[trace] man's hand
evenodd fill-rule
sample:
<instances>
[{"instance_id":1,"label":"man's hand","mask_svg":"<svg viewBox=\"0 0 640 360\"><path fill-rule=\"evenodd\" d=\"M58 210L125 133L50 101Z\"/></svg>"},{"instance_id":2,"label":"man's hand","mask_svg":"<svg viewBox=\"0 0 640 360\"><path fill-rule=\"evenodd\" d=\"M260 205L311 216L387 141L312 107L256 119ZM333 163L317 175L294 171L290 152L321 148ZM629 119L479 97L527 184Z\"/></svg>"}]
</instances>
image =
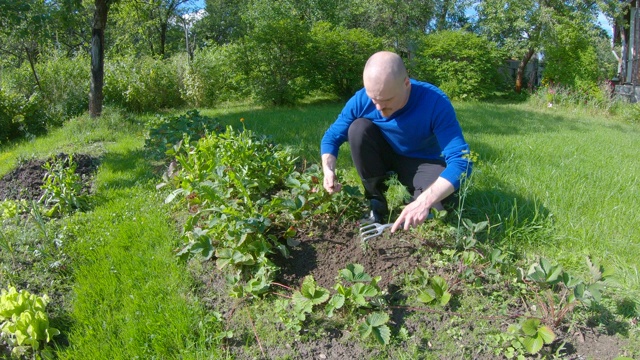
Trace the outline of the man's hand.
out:
<instances>
[{"instance_id":1,"label":"man's hand","mask_svg":"<svg viewBox=\"0 0 640 360\"><path fill-rule=\"evenodd\" d=\"M324 175L323 185L326 191L330 194L332 194L340 191L341 189L341 185L337 180L337 176L336 178L335 172L325 172Z\"/></svg>"},{"instance_id":2,"label":"man's hand","mask_svg":"<svg viewBox=\"0 0 640 360\"><path fill-rule=\"evenodd\" d=\"M427 218L431 207L422 199L419 196L419 198L407 205L403 210L391 228L391 233L395 232L398 228L403 227L404 230L407 230L411 227L415 227L424 222Z\"/></svg>"},{"instance_id":3,"label":"man's hand","mask_svg":"<svg viewBox=\"0 0 640 360\"><path fill-rule=\"evenodd\" d=\"M439 177L432 185L418 196L415 201L412 202L405 207L391 229L392 233L402 226L404 230L420 225L428 218L431 207L441 210L443 209L441 201L455 191L453 185L447 180L441 177Z\"/></svg>"},{"instance_id":4,"label":"man's hand","mask_svg":"<svg viewBox=\"0 0 640 360\"><path fill-rule=\"evenodd\" d=\"M330 154L322 154L322 165L324 177L323 182L323 186L329 194L333 194L341 190L341 185L338 181L335 173L335 169L336 157Z\"/></svg>"}]
</instances>

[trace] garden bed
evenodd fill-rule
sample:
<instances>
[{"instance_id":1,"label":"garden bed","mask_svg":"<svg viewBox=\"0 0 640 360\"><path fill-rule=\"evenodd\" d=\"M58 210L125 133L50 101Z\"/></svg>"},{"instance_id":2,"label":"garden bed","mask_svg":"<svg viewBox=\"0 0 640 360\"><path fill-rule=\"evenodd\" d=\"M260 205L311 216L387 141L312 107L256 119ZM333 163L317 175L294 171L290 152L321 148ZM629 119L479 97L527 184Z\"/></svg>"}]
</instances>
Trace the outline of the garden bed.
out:
<instances>
[{"instance_id":1,"label":"garden bed","mask_svg":"<svg viewBox=\"0 0 640 360\"><path fill-rule=\"evenodd\" d=\"M271 259L279 266L276 282L263 300L256 298L252 301L232 299L228 296L223 272L216 269L214 258L207 261L197 258L190 259L190 269L198 285L194 293L211 313L221 313L227 328L235 334L221 344L234 358L245 359L258 357L307 359L384 358L413 353L425 358L466 357L477 359L494 359L498 348L501 356L507 356L501 344L491 344L490 340L507 331L507 327L526 314L534 312L535 304L524 302L516 283L507 278L489 280L480 263L467 263L461 258L455 256L450 244L435 232L399 232L393 235L388 232L363 244L358 237L358 223L350 221L338 221L319 216L297 229L288 257L276 256ZM390 316L388 324L393 338L392 343L382 347L371 341L361 341L358 332L340 322L311 316L303 323L304 327L298 334L283 342L265 340L266 334L292 333L267 310L278 296L290 296L292 291L299 289L306 276L312 276L319 287L333 290L340 273L348 264L360 264L369 275L380 278L379 284ZM626 342L617 335L621 331L605 317L586 311L587 324L572 318L555 328L556 340L545 348L545 353L556 353L567 359L581 359L586 358L613 359L623 352ZM23 163L0 180L0 198L36 200L42 195L40 187L45 173L42 167L45 161L32 160ZM453 299L444 307L429 307L410 302L402 290L408 278L420 267L432 276L440 276L447 281ZM97 159L83 155L74 155L87 189L91 187L90 174L97 168ZM64 302L73 298L58 291L51 293L54 321L68 317L60 311L72 307ZM22 279L29 279L26 260L18 263ZM19 286L46 291L42 284L34 285L27 280ZM54 341L65 347L66 338L64 334ZM3 256L3 266L10 263ZM481 257L483 252L471 250ZM623 329L625 324L616 324Z\"/></svg>"}]
</instances>

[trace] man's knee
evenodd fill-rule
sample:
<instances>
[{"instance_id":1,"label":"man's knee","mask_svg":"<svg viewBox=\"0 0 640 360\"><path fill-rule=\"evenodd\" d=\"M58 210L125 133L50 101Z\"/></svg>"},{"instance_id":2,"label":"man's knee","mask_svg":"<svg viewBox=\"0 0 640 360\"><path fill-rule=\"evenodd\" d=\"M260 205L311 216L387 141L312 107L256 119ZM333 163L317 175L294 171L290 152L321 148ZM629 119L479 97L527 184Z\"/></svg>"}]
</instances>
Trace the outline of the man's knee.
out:
<instances>
[{"instance_id":1,"label":"man's knee","mask_svg":"<svg viewBox=\"0 0 640 360\"><path fill-rule=\"evenodd\" d=\"M348 134L349 142L351 142L356 139L360 139L372 126L375 126L370 119L362 118L358 118L352 122L348 130Z\"/></svg>"}]
</instances>

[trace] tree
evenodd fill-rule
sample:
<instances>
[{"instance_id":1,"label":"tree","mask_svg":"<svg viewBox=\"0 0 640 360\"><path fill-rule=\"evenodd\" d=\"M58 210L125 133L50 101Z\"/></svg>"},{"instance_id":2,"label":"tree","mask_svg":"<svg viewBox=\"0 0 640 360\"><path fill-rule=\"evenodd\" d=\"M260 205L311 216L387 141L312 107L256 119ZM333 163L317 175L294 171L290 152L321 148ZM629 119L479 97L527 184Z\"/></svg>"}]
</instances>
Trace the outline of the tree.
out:
<instances>
[{"instance_id":1,"label":"tree","mask_svg":"<svg viewBox=\"0 0 640 360\"><path fill-rule=\"evenodd\" d=\"M50 15L48 4L43 1L35 0L29 0L21 2L15 2L8 0L0 0L0 8L2 15L0 18L0 32L2 36L0 39L0 51L13 57L16 61L16 66L19 66L25 58L29 63L36 86L42 91L43 90L35 67L38 57L47 41L46 32L49 23L48 19Z\"/></svg>"},{"instance_id":2,"label":"tree","mask_svg":"<svg viewBox=\"0 0 640 360\"><path fill-rule=\"evenodd\" d=\"M192 4L194 0L143 0L139 1L123 1L114 6L112 14L114 32L116 48L121 52L133 51L137 53L142 53L140 44L145 44L149 54L166 58L168 43L175 44L179 42L170 42L170 35L174 34L176 40L183 39L182 32L179 25L181 13L180 9Z\"/></svg>"},{"instance_id":3,"label":"tree","mask_svg":"<svg viewBox=\"0 0 640 360\"><path fill-rule=\"evenodd\" d=\"M239 39L246 35L247 25L241 15L246 11L247 2L242 0L206 0L205 5L206 15L194 25L194 30L199 38L205 45L212 44L217 44L221 45L230 43L235 40Z\"/></svg>"},{"instance_id":4,"label":"tree","mask_svg":"<svg viewBox=\"0 0 640 360\"><path fill-rule=\"evenodd\" d=\"M100 116L102 111L104 76L104 61L105 31L109 8L116 0L95 0L95 4L94 15L92 25L91 52L91 75L90 90L89 111L92 118Z\"/></svg>"},{"instance_id":5,"label":"tree","mask_svg":"<svg viewBox=\"0 0 640 360\"><path fill-rule=\"evenodd\" d=\"M462 29L469 24L469 20L466 14L466 10L470 7L472 0L437 0L435 3L435 12L436 16L430 25L433 30L437 31Z\"/></svg>"},{"instance_id":6,"label":"tree","mask_svg":"<svg viewBox=\"0 0 640 360\"><path fill-rule=\"evenodd\" d=\"M597 8L595 2L586 0L483 0L476 8L479 18L478 23L482 32L504 49L514 58L521 59L516 74L515 91L520 92L524 84L524 70L534 54L544 48L545 41L558 25L560 19L574 22L591 24L595 23Z\"/></svg>"}]
</instances>

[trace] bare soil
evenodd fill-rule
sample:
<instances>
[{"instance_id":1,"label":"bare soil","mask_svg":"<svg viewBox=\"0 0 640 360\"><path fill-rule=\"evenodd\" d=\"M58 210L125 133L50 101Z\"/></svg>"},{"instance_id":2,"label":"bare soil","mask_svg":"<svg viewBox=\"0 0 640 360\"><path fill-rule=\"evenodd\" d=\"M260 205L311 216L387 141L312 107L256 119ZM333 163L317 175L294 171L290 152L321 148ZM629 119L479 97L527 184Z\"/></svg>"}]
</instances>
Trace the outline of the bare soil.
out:
<instances>
[{"instance_id":1,"label":"bare soil","mask_svg":"<svg viewBox=\"0 0 640 360\"><path fill-rule=\"evenodd\" d=\"M47 171L42 167L46 162L53 161L53 157L45 160L32 159L21 163L14 169L0 179L0 200L38 200L45 191L41 188ZM92 175L96 170L99 164L99 159L88 155L80 154L73 155L73 160L77 165L75 172L81 176L85 183L85 190L89 190L91 184L90 180ZM54 157L56 158L63 161L67 161L69 154L61 153Z\"/></svg>"},{"instance_id":2,"label":"bare soil","mask_svg":"<svg viewBox=\"0 0 640 360\"><path fill-rule=\"evenodd\" d=\"M291 249L291 256L286 259L273 259L282 268L277 280L284 285L297 288L305 276L312 275L319 286L331 289L336 282L338 271L350 263L362 264L369 275L382 277L380 285L388 294L389 303L400 303L398 288L403 275L412 272L419 267L429 268L430 273L438 273L451 283L457 278L460 269L433 267L429 255L441 251L438 239L422 239L403 231L392 235L388 233L369 241L364 247L358 236L358 223L315 222L315 224L298 231L299 245ZM450 307L440 311L424 311L399 306L392 310L391 328L395 335L401 327L409 331L410 338L394 346L401 348L412 347L422 354L421 358L438 358L447 353L453 358L494 359L495 355L478 345L478 340L465 335L473 333L479 325L468 319L460 319L453 299ZM359 336L346 329L332 328L326 323L324 332L310 341L293 340L276 346L266 345L257 350L255 345L248 351L247 343L256 343L256 338L250 330L245 331L244 339L229 340L226 345L227 351L239 359L259 358L322 359L361 359L394 356L392 350L366 346L356 340ZM614 333L603 333L596 324L574 327L570 332L566 329L555 329L559 338L546 350L555 351L563 344L563 359L613 359L622 354L626 342ZM246 323L238 313L239 303L225 296L224 279L211 260L190 268L200 286L196 290L200 298L211 311L219 312L228 320L230 329ZM42 194L41 187L45 172L42 166L46 161L32 160L20 164L12 171L0 179L0 199L20 199L37 200ZM76 171L86 179L89 188L90 174L97 169L98 159L80 153L73 157L78 166ZM453 321L467 327L458 335L448 333L447 337L456 339L458 348L451 350L441 348L440 335L448 332ZM481 308L476 314L469 314L497 328L505 328L512 320L483 313ZM509 304L509 314L525 313L527 304L516 301ZM277 331L280 326L272 319L270 326ZM256 316L255 321L270 322ZM428 335L412 336L419 331ZM456 295L455 284L451 290Z\"/></svg>"}]
</instances>

